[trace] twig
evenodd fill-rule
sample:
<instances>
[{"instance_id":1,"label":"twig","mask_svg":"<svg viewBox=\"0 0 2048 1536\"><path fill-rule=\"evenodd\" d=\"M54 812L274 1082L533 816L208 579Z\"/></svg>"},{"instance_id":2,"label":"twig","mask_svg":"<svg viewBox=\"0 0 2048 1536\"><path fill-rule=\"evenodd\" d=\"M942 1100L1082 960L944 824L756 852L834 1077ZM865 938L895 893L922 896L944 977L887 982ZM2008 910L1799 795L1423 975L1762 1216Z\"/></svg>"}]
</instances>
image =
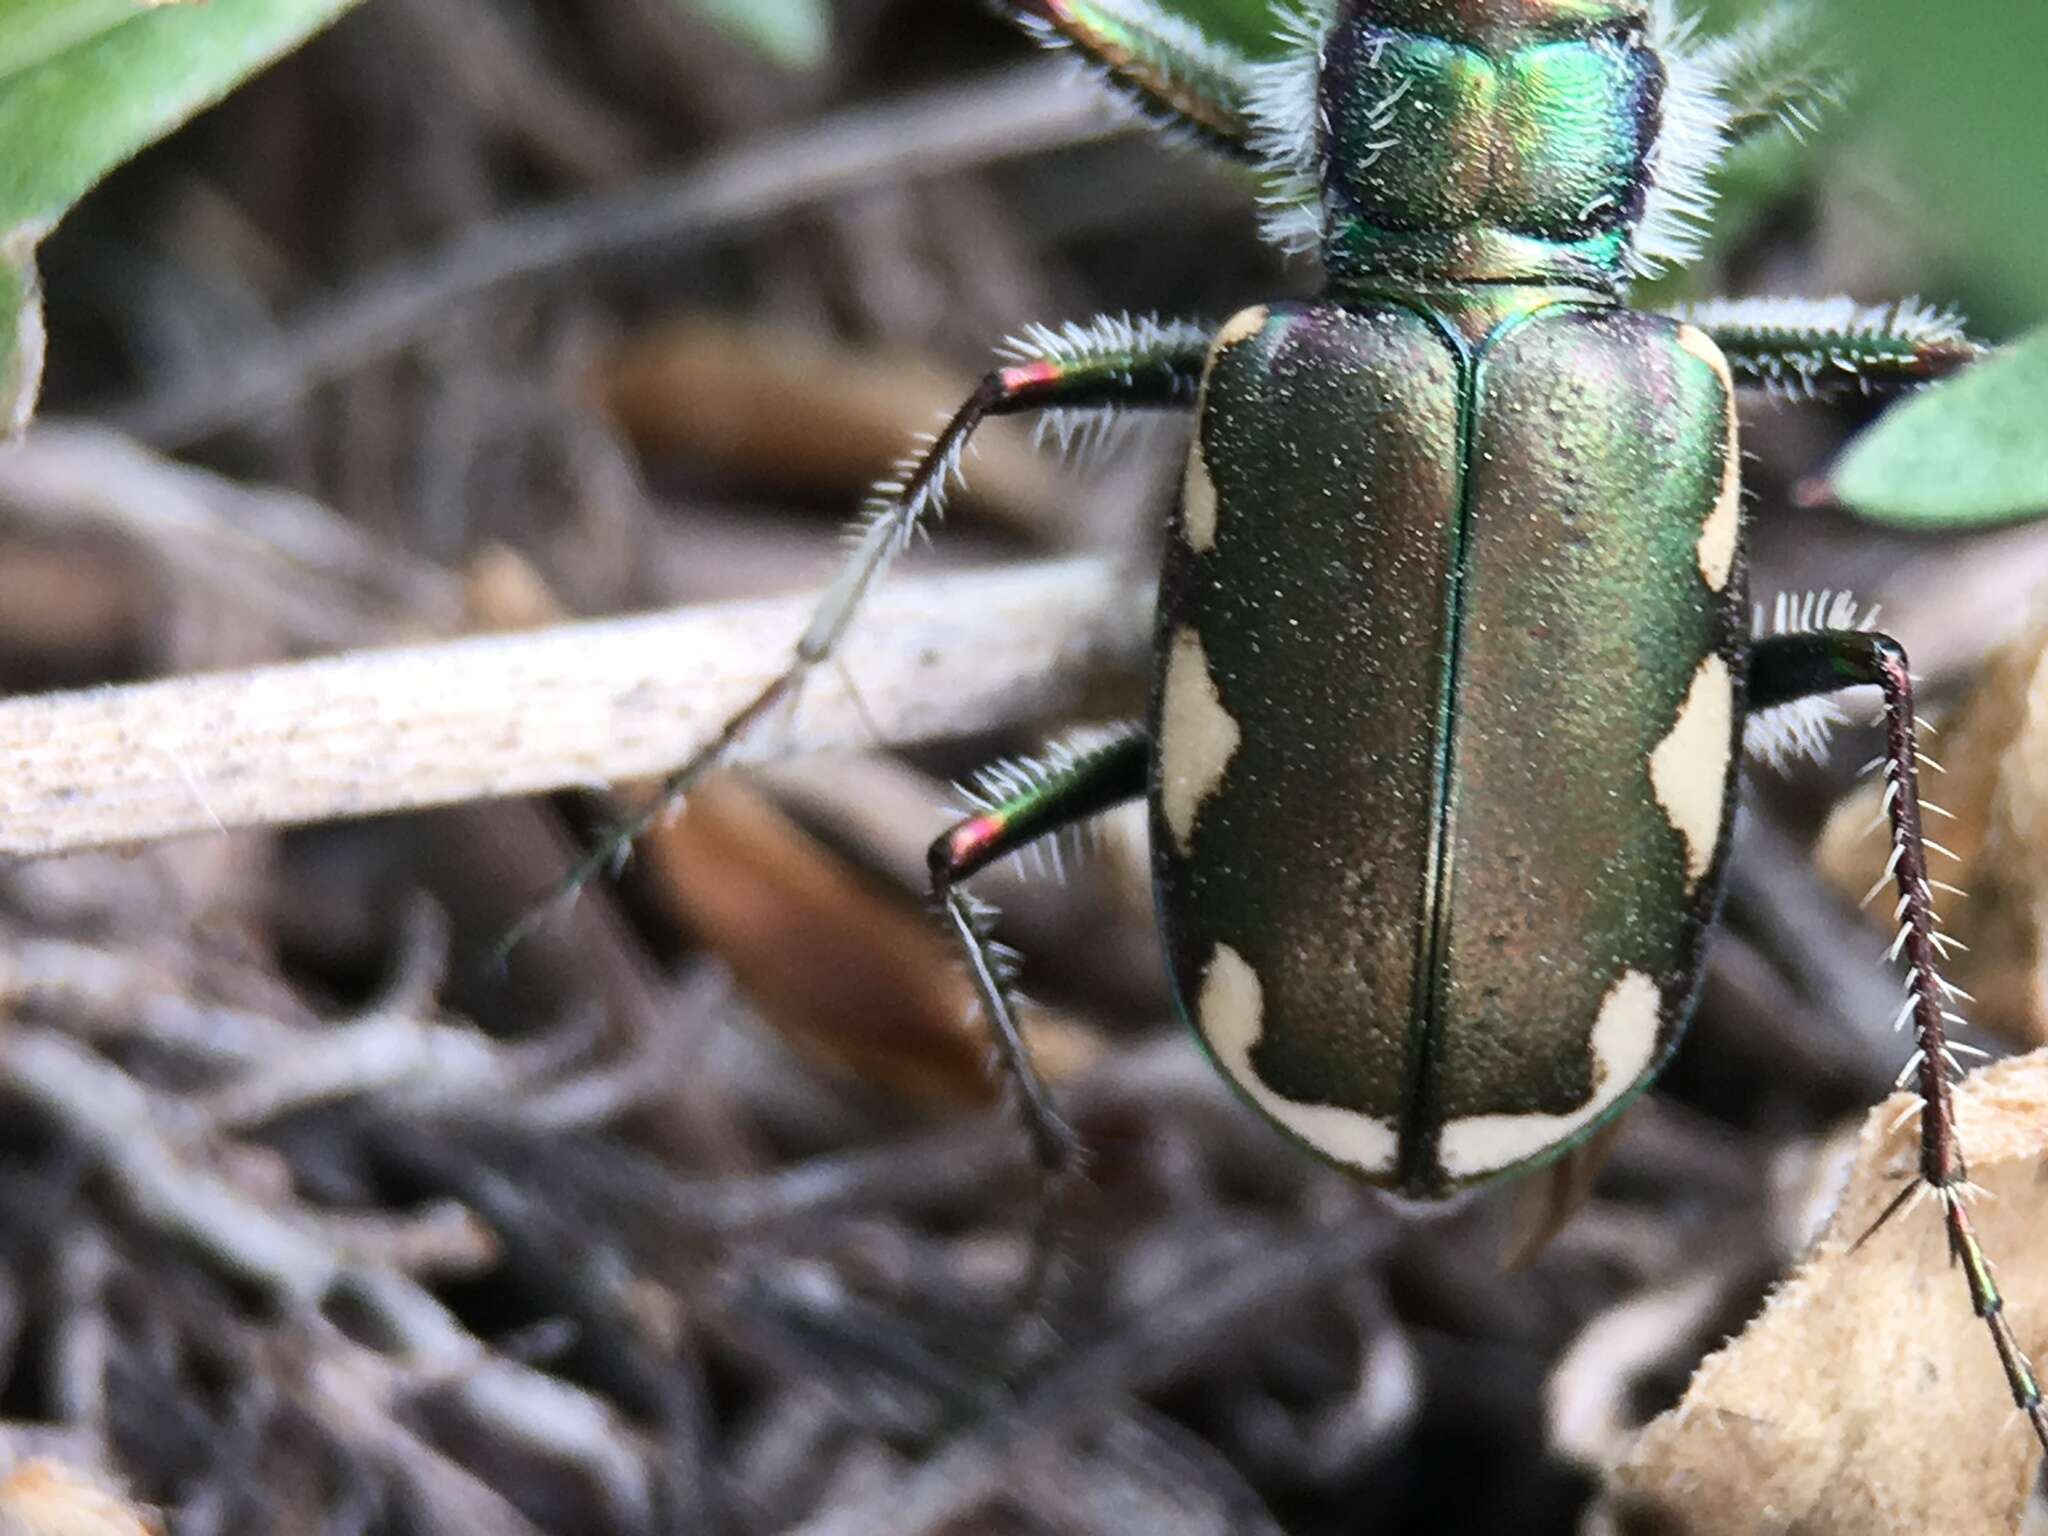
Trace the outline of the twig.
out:
<instances>
[{"instance_id":1,"label":"twig","mask_svg":"<svg viewBox=\"0 0 2048 1536\"><path fill-rule=\"evenodd\" d=\"M431 998L389 998L357 1018L322 1027L305 1017L275 1015L205 1000L195 978L124 947L24 937L8 932L0 972L0 1006L41 1019L59 1018L72 1037L91 1040L141 1039L214 1070L233 1069L232 1079L191 1099L201 1119L218 1130L240 1130L311 1105L364 1095L416 1109L486 1101L503 1105L528 1088L557 1078L565 1061L586 1048L583 1032L569 1027L519 1044L500 1042L436 1008Z\"/></svg>"},{"instance_id":2,"label":"twig","mask_svg":"<svg viewBox=\"0 0 2048 1536\"><path fill-rule=\"evenodd\" d=\"M1185 1292L1161 1299L1118 1325L1035 1384L1013 1408L955 1439L938 1455L864 1500L824 1511L799 1528L804 1536L861 1536L888 1531L900 1536L942 1528L1001 1491L1032 1436L1075 1432L1128 1408L1127 1398L1219 1351L1237 1348L1260 1321L1302 1306L1320 1291L1358 1268L1388 1240L1378 1223L1353 1219L1343 1227L1312 1230L1304 1237L1276 1237L1269 1249L1251 1260L1194 1282Z\"/></svg>"},{"instance_id":3,"label":"twig","mask_svg":"<svg viewBox=\"0 0 2048 1536\"><path fill-rule=\"evenodd\" d=\"M338 1335L329 1335L293 1391L315 1418L344 1444L380 1467L399 1484L411 1509L428 1521L427 1529L453 1536L541 1536L540 1530L487 1482L415 1433L402 1420L403 1373L386 1360Z\"/></svg>"},{"instance_id":4,"label":"twig","mask_svg":"<svg viewBox=\"0 0 2048 1536\"><path fill-rule=\"evenodd\" d=\"M375 1253L356 1253L337 1245L335 1228L308 1220L303 1207L261 1204L185 1153L164 1123L190 1114L186 1106L153 1093L119 1068L53 1031L18 1027L0 1041L0 1081L60 1121L73 1139L93 1155L135 1214L157 1229L194 1245L310 1323L343 1295L382 1331L412 1389L446 1386L480 1426L583 1468L617 1500L644 1501L646 1476L633 1435L601 1400L575 1386L495 1354L466 1330L431 1293Z\"/></svg>"},{"instance_id":5,"label":"twig","mask_svg":"<svg viewBox=\"0 0 2048 1536\"><path fill-rule=\"evenodd\" d=\"M123 688L47 695L0 704L0 853L42 855L220 829L348 817L658 775L685 759L781 667L811 605L805 597L717 605L511 636L494 636ZM846 677L817 679L782 739L760 750L822 750L925 739L1030 719L1073 703L1092 665L1135 655L1148 606L1141 591L1104 561L1043 562L998 572L900 581L876 595L846 654Z\"/></svg>"},{"instance_id":6,"label":"twig","mask_svg":"<svg viewBox=\"0 0 2048 1536\"><path fill-rule=\"evenodd\" d=\"M928 177L1104 137L1131 119L1097 87L1060 65L1034 65L886 103L849 109L614 194L526 211L476 226L442 249L395 263L309 310L208 377L181 376L102 416L135 436L166 446L183 446L240 422L256 411L293 402L317 384L394 352L444 320L451 308L500 286L657 243L670 255L796 208L909 177Z\"/></svg>"}]
</instances>

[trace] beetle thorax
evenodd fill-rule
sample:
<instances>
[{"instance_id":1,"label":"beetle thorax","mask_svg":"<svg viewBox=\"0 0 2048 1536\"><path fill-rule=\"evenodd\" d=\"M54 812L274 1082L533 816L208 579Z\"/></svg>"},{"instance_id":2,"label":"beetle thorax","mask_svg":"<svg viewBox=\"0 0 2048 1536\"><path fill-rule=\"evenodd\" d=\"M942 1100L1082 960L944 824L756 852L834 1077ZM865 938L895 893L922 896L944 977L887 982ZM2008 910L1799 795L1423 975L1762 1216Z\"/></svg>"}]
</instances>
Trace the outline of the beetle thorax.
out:
<instances>
[{"instance_id":1,"label":"beetle thorax","mask_svg":"<svg viewBox=\"0 0 2048 1536\"><path fill-rule=\"evenodd\" d=\"M1610 287L1622 276L1633 230L1643 215L1666 75L1650 37L1644 0L1348 0L1323 45L1319 87L1326 265L1340 288L1388 276L1453 281L1554 281Z\"/></svg>"}]
</instances>

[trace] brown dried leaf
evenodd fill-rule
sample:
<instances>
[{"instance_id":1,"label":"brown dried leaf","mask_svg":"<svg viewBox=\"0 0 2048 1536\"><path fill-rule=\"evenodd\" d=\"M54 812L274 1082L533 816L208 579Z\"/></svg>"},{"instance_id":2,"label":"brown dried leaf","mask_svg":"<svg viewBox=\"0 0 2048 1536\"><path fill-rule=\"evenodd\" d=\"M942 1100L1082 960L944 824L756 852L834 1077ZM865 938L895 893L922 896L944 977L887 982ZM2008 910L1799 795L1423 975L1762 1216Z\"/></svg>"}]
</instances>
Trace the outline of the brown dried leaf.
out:
<instances>
[{"instance_id":1,"label":"brown dried leaf","mask_svg":"<svg viewBox=\"0 0 2048 1536\"><path fill-rule=\"evenodd\" d=\"M522 553L500 542L486 544L473 555L462 572L462 614L465 633L521 632L540 629L570 616L537 567Z\"/></svg>"},{"instance_id":2,"label":"brown dried leaf","mask_svg":"<svg viewBox=\"0 0 2048 1536\"><path fill-rule=\"evenodd\" d=\"M1964 1281L1949 1259L1941 1220L1926 1203L1904 1210L1859 1248L1851 1248L1914 1172L1918 1144L1907 1097L1897 1096L1869 1113L1843 1200L1809 1257L1740 1336L1701 1365L1680 1405L1651 1423L1609 1481L1616 1503L1651 1529L1706 1536L1798 1531L1804 1536L2008 1532L2017 1528L2040 1455L2033 1439L2019 1424L1988 1335L1971 1310ZM1976 1072L1957 1092L1957 1110L1972 1179L1989 1193L1971 1206L2020 1341L2038 1360L2048 1347L2048 1050Z\"/></svg>"},{"instance_id":3,"label":"brown dried leaf","mask_svg":"<svg viewBox=\"0 0 2048 1536\"><path fill-rule=\"evenodd\" d=\"M602 401L642 453L703 463L755 486L852 506L912 446L909 434L954 413L974 383L917 355L838 348L788 331L709 318L688 318L654 329L609 361L596 384ZM1016 423L991 422L976 434L972 471L962 502L1014 527L1041 532L1069 505L1057 467L1030 446L1029 432Z\"/></svg>"},{"instance_id":4,"label":"brown dried leaf","mask_svg":"<svg viewBox=\"0 0 2048 1536\"><path fill-rule=\"evenodd\" d=\"M740 778L723 774L692 794L682 815L649 834L642 851L662 898L679 921L723 958L762 1013L793 1047L868 1082L922 1103L953 1106L985 1104L996 1091L987 1068L989 1046L965 972L933 918L861 876L809 836ZM1051 1082L1073 1074L1095 1056L1099 1047L1089 1032L1026 1006L1019 1013L1040 1071Z\"/></svg>"},{"instance_id":5,"label":"brown dried leaf","mask_svg":"<svg viewBox=\"0 0 2048 1536\"><path fill-rule=\"evenodd\" d=\"M1923 771L1921 791L1953 815L1927 817L1927 833L1958 856L1954 863L1935 853L1933 874L1968 891L1967 901L1936 891L1936 904L1947 929L1968 948L1948 961L1949 978L1976 997L1971 1020L2025 1046L2048 1042L2048 621L2031 625L1993 656L1968 698L1927 747L1947 772ZM1858 900L1884 875L1890 841L1867 830L1879 815L1882 784L1875 779L1844 800L1827 822L1815 854L1820 868L1839 891ZM1892 906L1888 889L1867 908L1873 923L1889 929Z\"/></svg>"},{"instance_id":6,"label":"brown dried leaf","mask_svg":"<svg viewBox=\"0 0 2048 1536\"><path fill-rule=\"evenodd\" d=\"M161 1536L162 1528L155 1518L111 1493L82 1472L53 1460L39 1459L22 1463L0 1482L0 1536Z\"/></svg>"}]
</instances>

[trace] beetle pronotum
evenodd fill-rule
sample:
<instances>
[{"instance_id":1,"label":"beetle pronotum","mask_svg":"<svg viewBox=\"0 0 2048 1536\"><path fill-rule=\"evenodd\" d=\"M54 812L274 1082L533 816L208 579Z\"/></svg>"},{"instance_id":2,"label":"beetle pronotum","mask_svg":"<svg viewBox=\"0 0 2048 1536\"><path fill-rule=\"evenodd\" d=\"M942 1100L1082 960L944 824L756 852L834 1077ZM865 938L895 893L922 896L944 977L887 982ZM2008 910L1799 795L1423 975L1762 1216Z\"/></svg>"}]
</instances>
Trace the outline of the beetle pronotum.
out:
<instances>
[{"instance_id":1,"label":"beetle pronotum","mask_svg":"<svg viewBox=\"0 0 2048 1536\"><path fill-rule=\"evenodd\" d=\"M789 665L670 786L679 792L828 658L891 556L939 512L970 435L986 417L1046 408L1193 407L1196 429L1160 586L1152 705L1144 724L1009 787L932 847L932 885L962 944L1049 1184L1075 1152L1021 1045L1002 969L961 883L996 858L1128 799L1150 798L1158 913L1179 1005L1220 1069L1263 1114L1321 1156L1410 1196L1435 1196L1560 1156L1618 1113L1667 1060L1689 1015L1720 896L1743 725L1751 713L1863 684L1883 693L1888 816L1922 1131L1918 1186L1932 1194L2016 1401L2048 1449L2048 1414L1972 1228L1951 1103L1953 990L1943 979L1921 826L1913 687L1898 643L1854 626L1751 637L1744 573L1736 383L1898 385L1947 373L1977 355L1952 319L1919 307L1747 299L1656 315L1626 306L1631 278L1692 254L1716 157L1773 115L1727 87L1795 34L1782 14L1728 40L1694 40L1659 0L1313 0L1284 14L1286 57L1255 64L1144 0L1004 0L1013 19L1079 52L1157 119L1267 172L1272 238L1319 254L1328 282L1321 299L1251 308L1221 325L1114 319L1027 335L897 480L882 486Z\"/></svg>"}]
</instances>

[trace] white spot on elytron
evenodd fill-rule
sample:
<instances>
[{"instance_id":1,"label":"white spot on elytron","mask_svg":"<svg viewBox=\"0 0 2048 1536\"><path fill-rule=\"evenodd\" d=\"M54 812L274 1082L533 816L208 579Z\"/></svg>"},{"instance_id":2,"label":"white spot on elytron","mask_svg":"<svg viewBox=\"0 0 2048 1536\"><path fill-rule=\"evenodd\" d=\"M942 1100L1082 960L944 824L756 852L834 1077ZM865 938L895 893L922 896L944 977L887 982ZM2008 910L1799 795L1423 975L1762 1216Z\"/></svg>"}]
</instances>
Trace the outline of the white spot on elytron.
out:
<instances>
[{"instance_id":1,"label":"white spot on elytron","mask_svg":"<svg viewBox=\"0 0 2048 1536\"><path fill-rule=\"evenodd\" d=\"M1724 591L1732 574L1740 526L1741 464L1732 375L1722 351L1703 330L1688 324L1679 328L1678 341L1684 350L1706 363L1720 380L1727 405L1727 429L1725 439L1722 482L1714 508L1704 522L1696 549L1702 577L1712 592Z\"/></svg>"},{"instance_id":2,"label":"white spot on elytron","mask_svg":"<svg viewBox=\"0 0 2048 1536\"><path fill-rule=\"evenodd\" d=\"M1198 553L1208 552L1215 545L1218 497L1206 460L1201 441L1198 416L1198 423L1187 462L1182 495L1182 533L1189 548Z\"/></svg>"},{"instance_id":3,"label":"white spot on elytron","mask_svg":"<svg viewBox=\"0 0 2048 1536\"><path fill-rule=\"evenodd\" d=\"M1448 1121L1440 1131L1438 1160L1449 1177L1467 1180L1503 1170L1557 1145L1595 1120L1648 1071L1655 1057L1662 996L1650 975L1630 969L1615 982L1604 997L1591 1036L1593 1080L1590 1096L1579 1108L1562 1114L1480 1115Z\"/></svg>"},{"instance_id":4,"label":"white spot on elytron","mask_svg":"<svg viewBox=\"0 0 2048 1536\"><path fill-rule=\"evenodd\" d=\"M1191 855L1195 822L1202 805L1222 783L1241 738L1239 726L1223 706L1199 636L1191 627L1182 626L1175 634L1169 654L1162 701L1159 749L1162 810L1181 855Z\"/></svg>"},{"instance_id":5,"label":"white spot on elytron","mask_svg":"<svg viewBox=\"0 0 2048 1536\"><path fill-rule=\"evenodd\" d=\"M1244 309L1227 320L1219 330L1212 344L1211 357L1229 347L1257 335L1268 323L1270 312L1267 306L1260 305Z\"/></svg>"},{"instance_id":6,"label":"white spot on elytron","mask_svg":"<svg viewBox=\"0 0 2048 1536\"><path fill-rule=\"evenodd\" d=\"M1197 397L1195 416L1196 426L1185 472L1182 499L1182 534L1190 549L1199 554L1213 549L1216 536L1218 497L1201 442L1201 425L1205 416L1209 382L1218 357L1224 350L1259 333L1268 322L1269 312L1265 306L1256 306L1237 313L1220 328L1211 345Z\"/></svg>"},{"instance_id":7,"label":"white spot on elytron","mask_svg":"<svg viewBox=\"0 0 2048 1536\"><path fill-rule=\"evenodd\" d=\"M1398 1151L1398 1131L1394 1123L1335 1106L1300 1103L1279 1095L1260 1078L1249 1057L1263 1031L1263 993L1257 974L1234 948L1220 944L1214 949L1195 1006L1196 1022L1221 1067L1269 1117L1332 1160L1367 1174L1386 1174L1394 1168Z\"/></svg>"},{"instance_id":8,"label":"white spot on elytron","mask_svg":"<svg viewBox=\"0 0 2048 1536\"><path fill-rule=\"evenodd\" d=\"M1720 655L1711 653L1700 663L1668 736L1653 750L1648 763L1651 787L1666 816L1686 844L1689 883L1696 884L1706 874L1718 845L1731 763L1734 700L1732 676Z\"/></svg>"}]
</instances>

